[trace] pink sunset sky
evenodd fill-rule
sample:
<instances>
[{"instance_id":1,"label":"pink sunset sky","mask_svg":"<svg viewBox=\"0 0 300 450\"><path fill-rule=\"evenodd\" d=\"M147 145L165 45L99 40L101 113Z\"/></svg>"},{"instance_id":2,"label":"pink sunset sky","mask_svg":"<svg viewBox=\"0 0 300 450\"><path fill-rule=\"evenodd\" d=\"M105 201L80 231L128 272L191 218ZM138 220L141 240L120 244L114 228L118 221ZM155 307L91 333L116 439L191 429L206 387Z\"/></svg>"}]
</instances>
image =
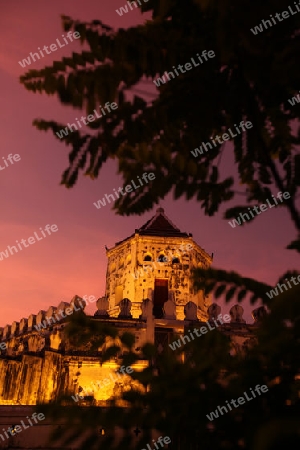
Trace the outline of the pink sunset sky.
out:
<instances>
[{"instance_id":1,"label":"pink sunset sky","mask_svg":"<svg viewBox=\"0 0 300 450\"><path fill-rule=\"evenodd\" d=\"M39 311L58 304L62 301L70 301L75 294L103 296L105 287L106 263L105 245L112 247L116 242L125 238L154 215L158 206L163 207L167 216L183 231L192 233L195 241L209 253L214 252L214 267L237 271L241 274L274 285L280 275L288 269L297 269L297 252L285 250L286 245L297 235L287 212L284 208L275 208L268 210L249 225L232 229L223 217L224 208L212 218L206 217L196 200L174 200L170 195L151 211L141 216L124 217L118 216L112 211L112 204L97 210L92 203L124 185L113 161L107 163L96 181L80 176L74 188L68 190L60 185L61 174L68 166L68 148L53 137L52 132L40 132L31 124L35 118L42 118L67 123L79 114L69 107L62 106L57 98L26 91L19 81L19 76L25 73L18 62L39 48L54 43L63 33L60 17L61 13L87 22L96 18L116 28L134 25L146 21L137 9L119 18L115 10L125 4L125 0L111 0L75 2L71 0L44 2L36 0L16 0L1 3L0 29L2 34L0 42L1 112L1 139L0 166L10 153L20 155L20 160L0 171L1 201L1 219L0 252L37 232L48 224L57 224L58 231L0 262L1 278L0 327ZM30 69L41 68L75 51L80 51L80 42L76 41L30 65ZM237 172L233 164L232 146L227 142L225 154L224 175ZM254 307L244 304L246 322L252 322L250 311ZM222 312L226 314L232 304L222 306ZM95 312L95 303L86 309L91 313ZM236 198L235 203L242 203L243 197Z\"/></svg>"}]
</instances>

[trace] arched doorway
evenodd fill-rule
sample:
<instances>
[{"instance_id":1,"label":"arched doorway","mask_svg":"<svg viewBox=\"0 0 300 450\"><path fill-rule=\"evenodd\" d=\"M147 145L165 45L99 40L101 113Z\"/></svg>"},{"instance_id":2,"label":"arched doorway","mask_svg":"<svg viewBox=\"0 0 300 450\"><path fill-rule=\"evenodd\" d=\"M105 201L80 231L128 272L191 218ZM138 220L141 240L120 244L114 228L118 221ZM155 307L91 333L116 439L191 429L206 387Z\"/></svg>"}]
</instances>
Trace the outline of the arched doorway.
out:
<instances>
[{"instance_id":1,"label":"arched doorway","mask_svg":"<svg viewBox=\"0 0 300 450\"><path fill-rule=\"evenodd\" d=\"M155 318L162 318L163 316L163 306L166 301L168 301L168 279L162 279L158 278L160 279L155 279L154 289L153 306L153 314Z\"/></svg>"}]
</instances>

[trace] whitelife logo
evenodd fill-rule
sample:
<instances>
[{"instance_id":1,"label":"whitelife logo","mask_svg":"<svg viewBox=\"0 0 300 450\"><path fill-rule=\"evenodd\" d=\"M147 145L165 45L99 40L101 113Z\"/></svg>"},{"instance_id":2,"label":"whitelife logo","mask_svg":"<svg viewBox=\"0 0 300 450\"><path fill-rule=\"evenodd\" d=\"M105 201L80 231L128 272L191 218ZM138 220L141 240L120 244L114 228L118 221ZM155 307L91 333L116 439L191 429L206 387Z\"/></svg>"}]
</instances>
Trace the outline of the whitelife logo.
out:
<instances>
[{"instance_id":1,"label":"whitelife logo","mask_svg":"<svg viewBox=\"0 0 300 450\"><path fill-rule=\"evenodd\" d=\"M145 445L147 446L147 449L140 449L143 450L158 450L168 444L172 442L171 441L170 437L166 436L165 437L161 436L157 439L156 443L154 439L152 440L155 448L152 449L150 445L149 444ZM158 447L157 443L159 443L161 447Z\"/></svg>"},{"instance_id":2,"label":"whitelife logo","mask_svg":"<svg viewBox=\"0 0 300 450\"><path fill-rule=\"evenodd\" d=\"M157 257L157 262L159 266L159 268L166 263L171 262L175 259L177 259L179 255L180 256L179 252L188 252L192 250L194 245L190 244L186 244L186 245L181 244L180 247L177 247L174 254L172 251L167 250L166 253L164 261L160 261ZM145 276L146 273L151 272L155 269L156 271L158 268L154 261L153 263L152 261L147 264L143 264L143 268L134 272L135 273L131 273L131 275L134 279L138 279L140 277Z\"/></svg>"},{"instance_id":3,"label":"whitelife logo","mask_svg":"<svg viewBox=\"0 0 300 450\"><path fill-rule=\"evenodd\" d=\"M71 132L78 130L78 129L75 123L68 123L66 128L62 129L58 132L56 132L56 135L61 139L69 134L69 130L71 134ZM95 116L91 114L87 116L81 116L80 121L85 125L96 120L96 116L98 118L102 118L102 115L97 113L96 109L94 109ZM111 109L114 110L118 108L118 105L114 102L111 103L107 102L104 107L105 108L106 108L108 112L111 112ZM99 108L100 108L103 115L107 115L106 114L104 110L100 104ZM82 128L82 126L79 121L77 117L74 119L76 120L79 127ZM71 128L74 127L74 129Z\"/></svg>"},{"instance_id":4,"label":"whitelife logo","mask_svg":"<svg viewBox=\"0 0 300 450\"><path fill-rule=\"evenodd\" d=\"M230 406L228 401L226 401L226 406L218 406L216 410L205 416L211 421L215 420L214 419L219 417L219 412L223 415L225 409L225 413L226 413L230 412L226 409L228 408L231 412L232 408L231 406ZM245 404L245 400L244 397L240 397L234 401L233 398L230 402L235 408L239 407L241 405ZM265 385L259 386L261 385L256 385L255 390L258 394L260 396L262 391L262 393L266 393L268 391L268 387ZM252 389L253 388L250 388L251 394L252 392L253 397L249 398L246 392L242 393L244 394L247 401L251 401L252 399L256 398L256 396ZM238 404L235 403L237 402Z\"/></svg>"},{"instance_id":5,"label":"whitelife logo","mask_svg":"<svg viewBox=\"0 0 300 450\"><path fill-rule=\"evenodd\" d=\"M30 427L26 425L23 420L20 421L21 425L14 425L13 427L9 427L6 431L3 427L4 434L6 438L7 439L8 439L16 434L22 432L24 428L25 429L29 428ZM42 413L36 414L38 413L34 412L31 417L37 425L37 419L41 421L45 419L45 415ZM26 417L30 426L34 425L31 421L28 416ZM5 441L4 435L0 434L0 438L4 441ZM10 433L10 437L8 434L6 433Z\"/></svg>"},{"instance_id":6,"label":"whitelife logo","mask_svg":"<svg viewBox=\"0 0 300 450\"><path fill-rule=\"evenodd\" d=\"M279 295L278 289L279 287L281 294L283 291L282 287L284 287L287 292L288 288L285 283L279 284L281 283L277 283L277 287L273 289L266 293L266 295L271 299L275 296ZM300 275L298 275L297 279L299 283L296 282L296 277L291 277L291 281L293 281L294 285L295 286L299 284L300 282ZM290 281L286 279L287 285L288 283L289 288L291 288L294 286L291 286Z\"/></svg>"},{"instance_id":7,"label":"whitelife logo","mask_svg":"<svg viewBox=\"0 0 300 450\"><path fill-rule=\"evenodd\" d=\"M259 204L260 212L257 206L253 206L253 210L258 216L261 212L265 212L268 208L269 207L265 204L261 204L260 206ZM290 194L287 192L281 193L283 192L279 192L277 193L277 197L281 202L282 203L283 202L282 195L285 200L286 200L290 198ZM235 228L237 223L237 225L241 225L242 223L240 219L238 218L231 220L227 223L233 228ZM278 203L274 196L272 195L275 204L274 205L270 204L270 202L267 198L266 202L268 203L270 209L276 206L278 206ZM247 220L251 220L248 214L246 213L240 213L239 215L243 222L245 222L244 216L246 216ZM251 208L247 207L250 213L252 218L254 218L253 211L252 213Z\"/></svg>"},{"instance_id":8,"label":"whitelife logo","mask_svg":"<svg viewBox=\"0 0 300 450\"><path fill-rule=\"evenodd\" d=\"M276 13L275 16L278 21L281 22L285 19L289 18L291 16L296 14L300 12L300 2L298 3L294 2L297 11L293 10L291 6L287 6L289 11L284 11L280 13ZM270 17L273 23L273 25L272 24L270 20L266 19L267 20L262 20L261 23L262 25L255 26L254 29L250 29L253 34L256 35L260 32L264 32L264 26L267 30L269 26L272 27L274 25L278 24L272 14L270 14ZM282 17L281 19L280 15L281 13Z\"/></svg>"},{"instance_id":9,"label":"whitelife logo","mask_svg":"<svg viewBox=\"0 0 300 450\"><path fill-rule=\"evenodd\" d=\"M93 394L94 391L98 391L99 389L112 383L116 383L119 379L121 375L125 375L125 371L128 375L129 374L133 373L134 370L129 366L125 367L123 364L119 369L120 370L115 372L115 374L119 376L115 378L114 377L111 373L109 378L105 378L101 380L97 380L95 383L91 381L90 386L91 384L92 388L82 388L82 389L79 394L74 395L76 396L71 396L74 401L77 402L84 399L84 397L88 394ZM103 386L100 385L103 384Z\"/></svg>"},{"instance_id":10,"label":"whitelife logo","mask_svg":"<svg viewBox=\"0 0 300 450\"><path fill-rule=\"evenodd\" d=\"M288 99L288 102L292 105L290 106L294 106L296 103L300 103L300 96L298 93L297 96L295 96L290 99Z\"/></svg>"},{"instance_id":11,"label":"whitelife logo","mask_svg":"<svg viewBox=\"0 0 300 450\"><path fill-rule=\"evenodd\" d=\"M116 189L112 189L115 191L114 194L115 194L117 198L115 199L113 194L105 194L105 196L102 200L98 200L98 201L93 203L96 208L100 209L102 205L103 208L106 204L105 198L106 197L107 202L110 203L110 199L109 198L111 197L113 202L114 201L121 196L116 192L120 192L123 196L133 191L132 185L134 189L138 189L140 186L144 186L139 176L138 177L140 185L136 186L133 180L131 180L132 186L129 184L122 188L121 187L116 191ZM155 174L151 172L152 173L144 173L142 177L144 181L148 184L148 179L152 182L155 178ZM124 188L125 192L122 192Z\"/></svg>"},{"instance_id":12,"label":"whitelife logo","mask_svg":"<svg viewBox=\"0 0 300 450\"><path fill-rule=\"evenodd\" d=\"M222 321L228 322L230 320L230 316L226 314L223 317L223 321L222 318L222 314L219 314L217 319L213 319L214 323L215 323L216 327L211 327L209 320L208 322L207 320L206 324L208 328L205 326L200 327L200 329L195 328L192 330L188 330L190 336L187 335L181 336L179 340L173 342L173 343L169 344L169 346L173 351L181 347L181 343L180 339L182 340L183 344L186 344L185 340L186 338L188 342L195 339L195 338L192 333L194 332L198 338L205 334L209 331L216 329L220 325L215 321L218 319L221 325L225 322Z\"/></svg>"},{"instance_id":13,"label":"whitelife logo","mask_svg":"<svg viewBox=\"0 0 300 450\"><path fill-rule=\"evenodd\" d=\"M19 63L23 69L24 68L26 67L26 63L29 66L31 63L36 61L35 58L41 59L38 53L34 53L30 52L28 58L22 60L22 63L20 60ZM50 46L50 50L48 53L48 46L44 46L43 49L46 53L48 55L57 50L57 45L55 44L51 44ZM67 34L67 36L71 42L73 41L72 37L72 35L74 39L79 39L81 35L77 32L72 33L70 30ZM57 44L58 42L59 48L63 48L66 45L61 45L61 43L58 38L56 40ZM41 50L39 46L38 49L42 57L46 57L45 56L42 50ZM63 34L62 36L67 46L69 43L64 36Z\"/></svg>"},{"instance_id":14,"label":"whitelife logo","mask_svg":"<svg viewBox=\"0 0 300 450\"><path fill-rule=\"evenodd\" d=\"M2 158L4 161L4 168L0 163L0 171L4 170L11 165L15 164L14 163L13 161L17 162L21 160L21 158L19 154L15 154L15 155L10 154L7 157L7 159L4 158L6 157L2 157ZM8 162L9 160L10 164Z\"/></svg>"},{"instance_id":15,"label":"whitelife logo","mask_svg":"<svg viewBox=\"0 0 300 450\"><path fill-rule=\"evenodd\" d=\"M253 125L250 121L245 122L241 121L239 125L234 124L235 130L236 130L238 134L233 134L231 129L229 128L226 133L224 133L221 137L218 135L214 136L214 139L210 138L215 148L219 144L223 144L225 140L226 141L227 141L241 133L246 131L246 129L250 129L254 126ZM202 142L202 143L199 148L195 148L195 149L190 151L195 158L199 155L203 154L203 149L207 152L208 150L213 148L211 143L209 142ZM216 140L218 144L217 144L215 143L215 139Z\"/></svg>"},{"instance_id":16,"label":"whitelife logo","mask_svg":"<svg viewBox=\"0 0 300 450\"><path fill-rule=\"evenodd\" d=\"M127 5L123 5L125 6L118 8L120 9L114 10L119 14L117 15L121 16L126 13L129 12L128 9ZM129 4L130 10L133 10L132 5L133 3L136 9L137 8L138 8L136 1L127 1L128 6ZM143 2L147 3L150 0L143 0ZM140 6L141 4L140 0L137 0Z\"/></svg>"},{"instance_id":17,"label":"whitelife logo","mask_svg":"<svg viewBox=\"0 0 300 450\"><path fill-rule=\"evenodd\" d=\"M165 80L165 76L164 74L161 78L159 77L155 80L153 80L153 82L158 88L161 84L165 84L166 82L171 80L170 75L169 77L170 73L172 75L172 79L176 78L174 74L171 70L170 72L166 72L167 80ZM207 60L208 62L208 58L213 58L215 57L215 53L211 50L207 52L206 50L203 50L201 54L202 58L204 58L206 62ZM181 74L183 74L187 71L193 69L192 64L188 62L184 66L186 70L183 69L183 65L178 65L178 70L180 70ZM200 66L200 63L196 64L196 62L193 57L191 60L194 67ZM203 62L198 52L197 54L198 60L199 60L202 65L204 63ZM180 75L174 65L173 67L174 71L176 73L176 77Z\"/></svg>"},{"instance_id":18,"label":"whitelife logo","mask_svg":"<svg viewBox=\"0 0 300 450\"><path fill-rule=\"evenodd\" d=\"M57 232L58 228L56 224L51 225L51 227L48 223L44 229L40 228L41 232L41 233L43 237L40 237L35 231L34 234L35 237L31 237L27 238L28 244L26 243L26 239L21 239L21 244L17 239L16 242L20 250L23 250L23 248L28 248L28 247L36 242L36 240L39 241L48 236L43 232L46 231L50 236L52 231L53 232ZM13 249L17 254L19 251L16 246L12 245L14 246L8 246L7 249L2 252L0 252L0 261L2 261L4 256L4 258L8 258L10 256L9 251L12 256L14 254ZM22 245L24 246L22 249Z\"/></svg>"},{"instance_id":19,"label":"whitelife logo","mask_svg":"<svg viewBox=\"0 0 300 450\"><path fill-rule=\"evenodd\" d=\"M7 344L4 342L0 342L0 350L4 350L3 351L7 349Z\"/></svg>"},{"instance_id":20,"label":"whitelife logo","mask_svg":"<svg viewBox=\"0 0 300 450\"><path fill-rule=\"evenodd\" d=\"M35 328L38 332L46 328L49 324L49 326L56 323L77 311L83 310L87 305L89 302L93 303L97 300L96 297L92 295L87 300L87 296L88 295L86 295L82 297L85 302L85 304L81 303L80 299L77 297L80 307L76 309L76 305L74 302L71 308L71 306L66 308L65 310L61 309L54 314L56 319L56 320L52 317L48 318L48 317L42 322L38 324L34 325ZM60 318L58 315L59 313L61 316Z\"/></svg>"}]
</instances>

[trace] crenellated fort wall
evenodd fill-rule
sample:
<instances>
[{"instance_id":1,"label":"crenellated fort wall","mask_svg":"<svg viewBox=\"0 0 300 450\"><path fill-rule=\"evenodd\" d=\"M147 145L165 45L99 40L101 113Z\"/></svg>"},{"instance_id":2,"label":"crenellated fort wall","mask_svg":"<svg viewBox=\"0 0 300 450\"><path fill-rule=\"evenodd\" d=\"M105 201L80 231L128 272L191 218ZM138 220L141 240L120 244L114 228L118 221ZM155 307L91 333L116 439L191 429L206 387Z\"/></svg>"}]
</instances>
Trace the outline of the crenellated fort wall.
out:
<instances>
[{"instance_id":1,"label":"crenellated fort wall","mask_svg":"<svg viewBox=\"0 0 300 450\"><path fill-rule=\"evenodd\" d=\"M103 347L92 353L88 345L74 348L65 336L63 331L66 324L65 319L55 323L50 318L55 316L59 310L70 308L74 311L79 310L78 305L84 301L75 295L70 304L63 302L56 308L51 306L47 312L41 311L36 315L31 314L28 318L4 327L0 332L1 351L0 358L0 405L33 405L50 402L64 395L70 398L84 390L90 390L89 402L96 405L104 405L110 398L119 396L123 389L128 389L133 380L126 374L115 381L97 388L95 381L112 378L120 364L115 359L100 365L100 357ZM197 320L197 304L189 302L184 306L185 320L176 320L176 305L170 300L164 304L164 317L156 320L152 314L152 300L146 299L142 302L139 317L133 318L131 312L131 301L125 298L119 303L117 317L110 317L108 300L104 296L97 301L97 311L92 319L108 323L120 332L129 331L135 335L137 353L144 343L151 342L158 347L172 342L173 334L183 335L190 326L200 326L205 323ZM252 313L256 321L253 325L246 324L242 317L243 309L238 304L230 309L230 323L225 323L219 327L222 332L231 337L233 352L242 351L243 347L250 344L253 339L253 331L257 326L260 315L265 313L260 307ZM220 307L214 303L208 308L209 320L213 321L220 313ZM141 371L147 362L141 359L132 369ZM38 331L40 323L48 317L50 325L46 328L42 328ZM90 388L94 381L94 388Z\"/></svg>"}]
</instances>

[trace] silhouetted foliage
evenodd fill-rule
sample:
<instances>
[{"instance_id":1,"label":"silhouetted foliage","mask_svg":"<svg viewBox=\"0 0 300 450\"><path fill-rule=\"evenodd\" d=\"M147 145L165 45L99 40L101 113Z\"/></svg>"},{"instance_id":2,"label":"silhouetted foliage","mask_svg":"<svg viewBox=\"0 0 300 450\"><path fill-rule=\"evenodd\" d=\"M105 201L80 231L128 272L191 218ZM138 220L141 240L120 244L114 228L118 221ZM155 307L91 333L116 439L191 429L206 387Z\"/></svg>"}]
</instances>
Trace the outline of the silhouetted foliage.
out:
<instances>
[{"instance_id":1,"label":"silhouetted foliage","mask_svg":"<svg viewBox=\"0 0 300 450\"><path fill-rule=\"evenodd\" d=\"M156 176L154 181L117 200L116 209L119 214L140 214L149 209L173 189L175 199L184 195L188 199L196 197L207 215L213 215L222 203L230 200L234 197L233 174L224 178L219 171L220 158L223 154L224 144L220 144L194 159L190 152L217 135L222 134L242 121L250 121L254 126L233 138L236 171L235 176L244 187L246 202L262 202L271 196L271 188L289 192L292 197L282 204L288 209L297 228L300 232L300 217L295 205L295 199L300 183L300 156L295 146L299 144L299 132L291 132L291 121L300 116L300 103L291 107L287 100L299 89L299 70L298 63L300 15L295 15L255 36L250 30L277 9L288 9L289 0L262 2L254 8L251 0L226 0L209 2L205 0L150 0L141 6L142 11L152 11L153 20L139 26L115 31L98 20L87 23L62 16L64 29L78 31L87 50L65 57L42 70L30 70L20 78L26 89L57 96L62 103L91 114L101 104L117 101L118 109L89 124L85 131L71 132L61 140L73 149L69 155L70 164L63 174L62 183L69 188L75 184L80 170L93 179L98 177L102 165L110 158L116 158L126 186L134 177L146 171L153 171ZM214 58L156 88L152 81L171 69L176 64L185 64L205 49L215 51ZM39 119L33 122L41 130L52 130L55 135L64 125ZM238 207L227 210L226 218L235 217Z\"/></svg>"},{"instance_id":2,"label":"silhouetted foliage","mask_svg":"<svg viewBox=\"0 0 300 450\"><path fill-rule=\"evenodd\" d=\"M64 30L77 30L86 49L41 70L29 70L20 80L28 90L57 96L62 103L90 113L106 102L117 101L118 109L89 124L87 129L70 133L61 140L70 147L69 164L62 177L62 185L73 187L80 171L93 179L98 177L102 165L110 158L117 159L125 185L142 172L155 172L156 180L118 199L115 208L119 214L142 214L173 190L174 197L196 198L206 214L212 216L222 204L235 198L234 180L242 184L245 202L226 211L225 218L233 218L257 202L262 203L277 190L289 192L291 197L282 204L288 211L298 233L300 229L300 216L296 200L300 184L299 125L300 103L290 106L288 99L299 90L300 69L298 65L300 14L296 14L256 35L249 31L276 11L288 10L290 0L266 1L254 5L251 0L159 0L150 0L141 6L142 11L151 11L153 20L139 26L115 31L100 21L85 23L63 16ZM60 403L45 407L53 417L68 416L68 429L65 436L69 441L92 430L96 433L88 437L82 448L113 448L114 427L122 428L124 436L115 448L126 449L132 444L139 450L151 441L151 428L172 438L170 448L175 450L220 449L270 450L299 447L299 423L300 287L296 286L270 300L265 294L271 287L233 272L197 269L194 273L195 288L240 301L250 294L252 304L260 300L268 307L269 313L257 329L253 342L241 353L233 354L228 337L215 330L194 340L175 352L165 349L161 355L149 344L143 348L143 358L149 362L148 368L130 375L145 387L145 392L130 390L122 395L128 407L120 407L113 399L107 408L74 406L61 408ZM227 177L220 176L220 159L225 156L223 143L194 158L190 151L238 124L243 120L252 122L253 127L232 139L236 172ZM100 329L88 318L73 317L68 332L77 342L101 344L108 335L115 340L115 331ZM265 384L270 388L267 393L210 422L205 416L228 400L237 398L255 384ZM152 81L179 64L185 64L204 49L214 51L216 56L203 64L163 84L156 91ZM40 119L33 122L38 129L58 132L65 125ZM123 363L140 358L133 349L133 340L126 335L120 338L130 351ZM116 344L107 354L107 359L122 352ZM299 235L287 248L300 251ZM136 426L142 430L140 441L133 431ZM99 436L96 432L100 425L106 433Z\"/></svg>"}]
</instances>

